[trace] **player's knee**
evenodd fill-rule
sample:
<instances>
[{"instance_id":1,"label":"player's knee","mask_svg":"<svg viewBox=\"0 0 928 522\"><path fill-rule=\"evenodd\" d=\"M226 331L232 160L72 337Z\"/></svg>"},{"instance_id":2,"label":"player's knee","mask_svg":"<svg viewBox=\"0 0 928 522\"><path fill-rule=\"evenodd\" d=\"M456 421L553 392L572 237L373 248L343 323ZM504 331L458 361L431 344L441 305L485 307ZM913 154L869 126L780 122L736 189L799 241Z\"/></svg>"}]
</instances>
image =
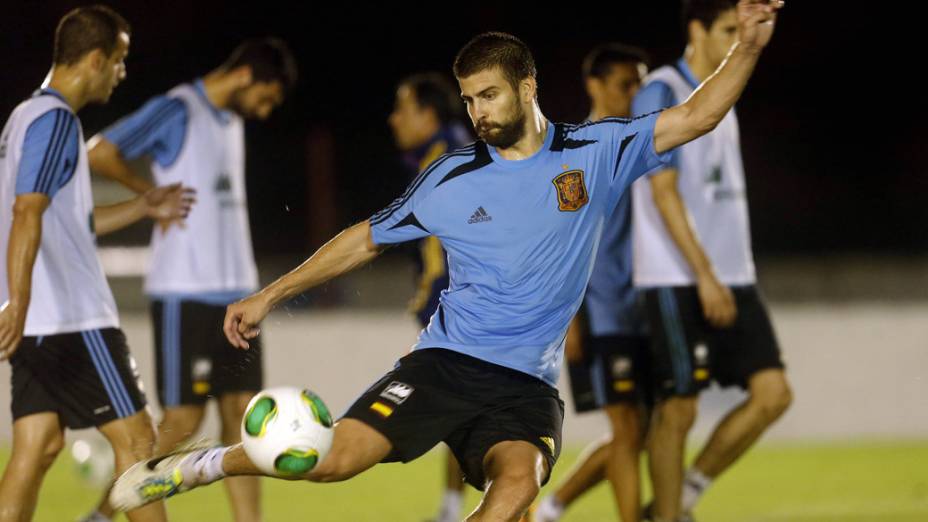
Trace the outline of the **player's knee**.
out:
<instances>
[{"instance_id":1,"label":"player's knee","mask_svg":"<svg viewBox=\"0 0 928 522\"><path fill-rule=\"evenodd\" d=\"M527 467L518 467L510 469L502 470L498 475L490 479L490 483L509 492L509 496L515 504L520 505L524 503L526 507L539 493L541 486L541 478L537 470Z\"/></svg>"},{"instance_id":2,"label":"player's knee","mask_svg":"<svg viewBox=\"0 0 928 522\"><path fill-rule=\"evenodd\" d=\"M793 398L792 391L784 381L781 385L766 387L763 392L751 398L755 401L763 416L768 422L772 422L777 419L789 408L792 403Z\"/></svg>"},{"instance_id":3,"label":"player's knee","mask_svg":"<svg viewBox=\"0 0 928 522\"><path fill-rule=\"evenodd\" d=\"M692 427L695 421L697 408L695 399L683 398L671 398L660 406L659 421L666 429L671 430L677 433L687 433Z\"/></svg>"},{"instance_id":4,"label":"player's knee","mask_svg":"<svg viewBox=\"0 0 928 522\"><path fill-rule=\"evenodd\" d=\"M44 470L49 469L64 447L65 441L63 435L58 435L49 440L39 448L36 450L36 460L39 467Z\"/></svg>"}]
</instances>

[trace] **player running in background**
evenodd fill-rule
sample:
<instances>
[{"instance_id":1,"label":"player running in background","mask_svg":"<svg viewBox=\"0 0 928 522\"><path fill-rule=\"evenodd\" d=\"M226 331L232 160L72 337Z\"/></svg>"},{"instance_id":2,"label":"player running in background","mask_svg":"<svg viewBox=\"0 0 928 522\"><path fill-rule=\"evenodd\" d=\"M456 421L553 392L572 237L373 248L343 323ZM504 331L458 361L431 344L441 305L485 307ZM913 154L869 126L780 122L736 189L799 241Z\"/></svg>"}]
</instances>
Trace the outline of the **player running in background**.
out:
<instances>
[{"instance_id":1,"label":"player running in background","mask_svg":"<svg viewBox=\"0 0 928 522\"><path fill-rule=\"evenodd\" d=\"M182 219L193 201L190 193L176 184L146 191L142 196L116 205L94 207L83 131L76 113L90 103L106 103L115 87L125 78L130 30L128 23L117 13L100 5L73 9L60 20L55 33L53 64L43 88L13 110L0 136L0 244L4 250L0 256L0 360L10 360L12 374L13 452L0 481L0 522L31 520L43 478L64 445L64 429L97 428L113 446L117 474L151 455L155 436L136 368L119 325L115 302L96 252L96 238L147 217L159 219ZM165 520L164 505L156 504L128 513L132 522Z\"/></svg>"},{"instance_id":2,"label":"player running in background","mask_svg":"<svg viewBox=\"0 0 928 522\"><path fill-rule=\"evenodd\" d=\"M244 119L267 119L296 81L296 63L285 43L274 38L248 40L237 47L223 65L202 77L181 85L148 101L141 108L105 130L91 142L90 167L93 172L115 180L138 192L148 190L153 184L133 171L128 162L143 156L149 159L156 185L181 182L196 189L200 199L183 226L159 226L153 230L151 259L144 289L150 298L155 340L158 396L164 412L158 427L157 453L171 452L200 428L208 399L217 398L223 445L240 442L240 422L250 398L264 386L260 340L250 352L231 349L216 325L223 321L225 306L255 291L259 282L251 243L245 179ZM259 481L252 477L241 477L226 483L234 518L239 522L261 520ZM113 511L103 502L93 520L106 520Z\"/></svg>"},{"instance_id":3,"label":"player running in background","mask_svg":"<svg viewBox=\"0 0 928 522\"><path fill-rule=\"evenodd\" d=\"M649 441L650 469L656 497L649 514L659 521L687 520L694 505L708 485L744 453L789 406L791 397L773 328L757 288L751 248L746 194L737 118L732 108L711 133L676 150L672 166L636 183L633 189L634 285L643 288L651 331L657 404ZM716 69L737 37L738 12L732 0L692 0L684 4L684 20L689 41L683 58L650 74L632 106L636 115L676 105L694 94L696 87ZM684 476L683 463L686 436L696 417L698 393L714 380L721 386L739 386L748 391L748 398L725 416Z\"/></svg>"}]
</instances>

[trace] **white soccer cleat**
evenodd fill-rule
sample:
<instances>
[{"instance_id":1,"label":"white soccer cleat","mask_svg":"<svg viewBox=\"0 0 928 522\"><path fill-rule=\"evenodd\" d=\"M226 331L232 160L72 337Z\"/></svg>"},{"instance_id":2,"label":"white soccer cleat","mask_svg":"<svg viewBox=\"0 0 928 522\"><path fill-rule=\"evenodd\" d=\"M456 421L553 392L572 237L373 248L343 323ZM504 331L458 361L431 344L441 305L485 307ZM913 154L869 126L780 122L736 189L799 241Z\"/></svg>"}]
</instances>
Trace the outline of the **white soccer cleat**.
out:
<instances>
[{"instance_id":1,"label":"white soccer cleat","mask_svg":"<svg viewBox=\"0 0 928 522\"><path fill-rule=\"evenodd\" d=\"M145 460L133 465L116 480L112 488L109 498L111 506L120 511L129 511L145 505L212 482L203 480L196 471L194 464L207 453L209 449L185 449L174 453Z\"/></svg>"}]
</instances>

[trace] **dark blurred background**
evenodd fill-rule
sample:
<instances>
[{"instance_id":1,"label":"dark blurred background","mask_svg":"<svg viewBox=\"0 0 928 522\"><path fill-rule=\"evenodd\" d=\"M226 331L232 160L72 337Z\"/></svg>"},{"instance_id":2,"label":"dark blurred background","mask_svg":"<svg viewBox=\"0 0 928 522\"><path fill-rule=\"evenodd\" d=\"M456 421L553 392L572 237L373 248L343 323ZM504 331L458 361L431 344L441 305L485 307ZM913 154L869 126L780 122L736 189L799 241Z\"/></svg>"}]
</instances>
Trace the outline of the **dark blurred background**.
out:
<instances>
[{"instance_id":1,"label":"dark blurred background","mask_svg":"<svg viewBox=\"0 0 928 522\"><path fill-rule=\"evenodd\" d=\"M151 97L218 66L238 42L249 36L278 35L287 41L298 56L301 78L293 94L268 122L248 124L248 185L257 256L304 255L341 228L369 216L402 191L407 181L386 124L397 81L407 74L429 70L449 71L455 53L472 35L485 30L504 30L522 37L534 51L539 68L540 103L549 120L576 122L589 111L580 76L580 59L596 43L614 40L645 47L656 67L681 56L684 42L676 1L546 4L505 2L483 3L401 4L249 2L235 7L227 1L108 2L134 26L126 79L108 105L88 107L81 114L87 138ZM782 13L774 39L737 107L741 125L755 247L759 257L862 254L911 255L928 252L924 180L925 106L919 87L907 79L920 68L907 55L919 58L917 48L902 41L920 37L901 28L910 16L898 11L892 24L880 21L880 8L853 9L843 4L791 1ZM49 67L55 23L70 8L90 2L3 2L0 107L4 116L41 82Z\"/></svg>"}]
</instances>

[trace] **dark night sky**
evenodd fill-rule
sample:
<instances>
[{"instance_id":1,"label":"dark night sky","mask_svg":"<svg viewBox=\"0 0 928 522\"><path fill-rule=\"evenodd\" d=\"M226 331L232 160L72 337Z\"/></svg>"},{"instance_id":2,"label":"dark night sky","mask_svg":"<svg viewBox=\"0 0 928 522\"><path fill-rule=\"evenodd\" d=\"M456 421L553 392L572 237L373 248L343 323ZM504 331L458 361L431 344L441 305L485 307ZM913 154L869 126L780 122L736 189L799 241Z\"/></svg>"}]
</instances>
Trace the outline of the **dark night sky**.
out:
<instances>
[{"instance_id":1,"label":"dark night sky","mask_svg":"<svg viewBox=\"0 0 928 522\"><path fill-rule=\"evenodd\" d=\"M451 2L429 8L390 3L390 9L353 3L345 10L303 3L251 2L248 7L230 8L231 2L109 2L134 25L126 82L118 88L109 105L89 107L81 113L87 137L156 94L205 72L220 63L239 41L250 36L278 35L288 41L299 59L301 82L287 103L266 123L248 125L249 190L256 249L271 252L304 252L311 246L308 201L321 185L307 174L306 136L320 132L334 135L334 228L365 218L404 189L406 181L385 123L397 80L410 73L431 70L448 71L456 50L478 31L504 30L522 37L534 51L539 68L540 104L547 117L556 121L580 121L588 111L578 68L583 55L596 43L615 39L648 49L657 66L678 57L684 47L675 1L616 2L580 13L558 4ZM738 106L749 191L755 248L760 254L857 252L924 253L928 250L925 203L924 150L928 137L920 124L927 112L917 85L907 86L897 70L917 48L888 38L907 31L878 22L878 13L853 11L841 4L791 1L782 13L776 34ZM5 115L40 83L49 66L54 26L60 15L82 2L7 2L0 25L1 110Z\"/></svg>"}]
</instances>

